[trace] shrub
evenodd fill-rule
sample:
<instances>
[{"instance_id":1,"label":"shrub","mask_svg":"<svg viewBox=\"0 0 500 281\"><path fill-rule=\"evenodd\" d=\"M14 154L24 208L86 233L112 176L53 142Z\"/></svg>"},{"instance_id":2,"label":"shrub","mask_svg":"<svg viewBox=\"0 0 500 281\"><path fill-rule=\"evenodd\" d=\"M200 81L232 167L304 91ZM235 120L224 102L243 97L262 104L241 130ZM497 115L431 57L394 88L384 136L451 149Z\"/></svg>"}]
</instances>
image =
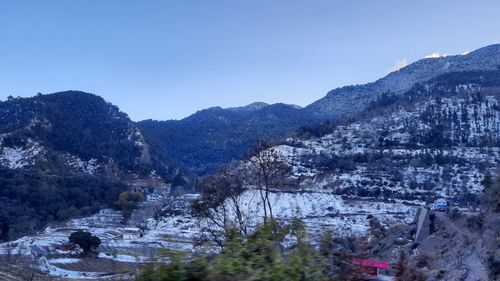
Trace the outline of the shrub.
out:
<instances>
[{"instance_id":1,"label":"shrub","mask_svg":"<svg viewBox=\"0 0 500 281\"><path fill-rule=\"evenodd\" d=\"M483 226L484 220L482 216L481 215L477 215L475 216L471 216L467 218L467 225L470 229L475 230L480 230Z\"/></svg>"},{"instance_id":2,"label":"shrub","mask_svg":"<svg viewBox=\"0 0 500 281\"><path fill-rule=\"evenodd\" d=\"M323 259L329 256L331 248L322 247L322 252L318 251L306 242L306 233L304 225L300 220L293 220L291 224L285 225L272 220L258 226L254 233L250 235L245 239L236 231L224 241L221 253L216 256L199 257L192 259L188 258L181 259L173 258L169 264L156 266L152 265L147 265L137 280L142 281L165 280L165 281L174 280L234 281L239 280L287 280L294 281L337 280L326 277L332 277L326 271ZM283 251L281 244L286 237L294 237L295 242L288 251ZM336 271L336 277L341 276L344 271L349 279L342 277L342 280L362 280L351 278L352 274L344 270L340 271L338 267L334 267ZM349 259L341 261L337 256L332 256L343 268ZM332 241L331 235L328 240Z\"/></svg>"},{"instance_id":3,"label":"shrub","mask_svg":"<svg viewBox=\"0 0 500 281\"><path fill-rule=\"evenodd\" d=\"M487 174L483 179L482 184L484 187L484 192L482 198L482 203L488 207L491 211L496 212L500 212L500 176L498 176L494 180L491 175Z\"/></svg>"},{"instance_id":4,"label":"shrub","mask_svg":"<svg viewBox=\"0 0 500 281\"><path fill-rule=\"evenodd\" d=\"M145 200L143 193L139 192L124 192L120 193L119 198L117 204L119 208L120 208L125 219L125 220L129 219L131 215L133 210L137 204L137 203L142 202Z\"/></svg>"},{"instance_id":5,"label":"shrub","mask_svg":"<svg viewBox=\"0 0 500 281\"><path fill-rule=\"evenodd\" d=\"M83 250L83 251L87 253L91 251L96 249L101 243L100 239L96 236L93 236L91 233L82 231L79 231L72 233L69 238L69 242L79 245Z\"/></svg>"},{"instance_id":6,"label":"shrub","mask_svg":"<svg viewBox=\"0 0 500 281\"><path fill-rule=\"evenodd\" d=\"M448 209L447 214L448 215L450 219L455 220L461 217L462 215L462 213L459 208L455 207L451 207L453 208Z\"/></svg>"}]
</instances>

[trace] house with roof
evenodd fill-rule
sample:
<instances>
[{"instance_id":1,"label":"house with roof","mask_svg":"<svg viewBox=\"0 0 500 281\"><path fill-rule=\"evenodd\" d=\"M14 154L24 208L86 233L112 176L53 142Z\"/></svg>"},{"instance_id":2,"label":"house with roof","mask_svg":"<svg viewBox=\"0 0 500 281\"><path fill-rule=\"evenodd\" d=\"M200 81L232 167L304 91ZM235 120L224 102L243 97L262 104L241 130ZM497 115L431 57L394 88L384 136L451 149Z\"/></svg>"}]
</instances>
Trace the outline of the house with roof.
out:
<instances>
[{"instance_id":1,"label":"house with roof","mask_svg":"<svg viewBox=\"0 0 500 281\"><path fill-rule=\"evenodd\" d=\"M142 235L142 231L138 228L125 228L124 227L122 236L124 240L134 240L139 239Z\"/></svg>"}]
</instances>

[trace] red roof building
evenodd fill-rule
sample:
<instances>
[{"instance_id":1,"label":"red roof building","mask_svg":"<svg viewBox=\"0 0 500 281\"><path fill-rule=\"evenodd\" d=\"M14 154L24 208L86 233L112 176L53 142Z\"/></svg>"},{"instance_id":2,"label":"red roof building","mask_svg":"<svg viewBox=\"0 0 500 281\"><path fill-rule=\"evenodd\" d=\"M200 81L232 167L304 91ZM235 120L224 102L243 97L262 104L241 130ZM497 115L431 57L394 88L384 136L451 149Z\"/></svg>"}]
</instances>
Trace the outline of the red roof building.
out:
<instances>
[{"instance_id":1,"label":"red roof building","mask_svg":"<svg viewBox=\"0 0 500 281\"><path fill-rule=\"evenodd\" d=\"M354 265L362 267L364 273L369 275L378 276L380 268L386 270L390 268L390 264L388 263L389 262L364 259L355 258L352 262L353 264Z\"/></svg>"}]
</instances>

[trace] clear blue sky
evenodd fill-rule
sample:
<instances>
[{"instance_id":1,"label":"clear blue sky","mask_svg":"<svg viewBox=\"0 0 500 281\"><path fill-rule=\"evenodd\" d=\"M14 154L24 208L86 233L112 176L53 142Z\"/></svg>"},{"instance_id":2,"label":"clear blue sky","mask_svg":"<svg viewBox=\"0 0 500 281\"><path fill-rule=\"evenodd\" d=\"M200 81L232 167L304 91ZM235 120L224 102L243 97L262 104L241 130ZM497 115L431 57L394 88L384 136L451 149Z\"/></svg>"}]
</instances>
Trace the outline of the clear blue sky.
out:
<instances>
[{"instance_id":1,"label":"clear blue sky","mask_svg":"<svg viewBox=\"0 0 500 281\"><path fill-rule=\"evenodd\" d=\"M500 1L425 0L413 1L394 0L336 1L226 0L198 0L127 1L123 0L38 0L34 1L0 0L0 99L4 100L8 95L31 96L38 92L47 93L72 89L95 93L117 105L134 120L183 118L200 109L218 105L224 107L243 105L256 101L293 103L304 106L324 96L327 91L340 86L369 82L386 75L396 62L411 62L435 52L457 54L500 41Z\"/></svg>"}]
</instances>

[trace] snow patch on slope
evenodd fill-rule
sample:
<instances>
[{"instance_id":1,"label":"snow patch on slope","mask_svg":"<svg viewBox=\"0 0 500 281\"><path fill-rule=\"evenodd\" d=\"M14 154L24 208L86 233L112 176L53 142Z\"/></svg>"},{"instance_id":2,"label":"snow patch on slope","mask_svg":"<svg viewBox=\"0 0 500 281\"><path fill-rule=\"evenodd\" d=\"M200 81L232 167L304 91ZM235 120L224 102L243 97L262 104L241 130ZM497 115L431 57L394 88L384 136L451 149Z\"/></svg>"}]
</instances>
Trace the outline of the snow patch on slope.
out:
<instances>
[{"instance_id":1,"label":"snow patch on slope","mask_svg":"<svg viewBox=\"0 0 500 281\"><path fill-rule=\"evenodd\" d=\"M92 175L94 175L97 170L100 166L97 163L97 159L91 159L87 161L85 161L74 155L68 154L66 155L68 159L66 163L68 165L79 171Z\"/></svg>"},{"instance_id":2,"label":"snow patch on slope","mask_svg":"<svg viewBox=\"0 0 500 281\"><path fill-rule=\"evenodd\" d=\"M28 139L28 143L27 147L3 147L0 155L0 165L4 166L11 169L19 169L34 164L34 158L40 153L41 149L38 143Z\"/></svg>"}]
</instances>

